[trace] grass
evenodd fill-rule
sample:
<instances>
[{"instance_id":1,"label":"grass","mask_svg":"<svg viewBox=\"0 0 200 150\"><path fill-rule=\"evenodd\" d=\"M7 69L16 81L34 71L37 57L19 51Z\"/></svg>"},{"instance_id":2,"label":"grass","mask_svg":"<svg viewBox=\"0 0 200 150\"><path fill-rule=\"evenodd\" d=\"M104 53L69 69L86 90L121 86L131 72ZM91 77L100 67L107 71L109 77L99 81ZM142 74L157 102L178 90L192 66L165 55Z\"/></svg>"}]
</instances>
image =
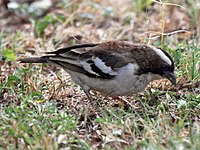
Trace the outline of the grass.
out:
<instances>
[{"instance_id":1,"label":"grass","mask_svg":"<svg viewBox=\"0 0 200 150\"><path fill-rule=\"evenodd\" d=\"M184 12L181 8L174 6L167 6L163 9L160 9L160 5L149 1L143 6L140 0L136 2L131 0L123 2L123 6L119 1L114 3L106 1L91 1L89 6L84 2L78 2L74 4L68 3L65 6L61 1L57 4L61 13L59 14L53 11L40 19L22 26L17 31L15 26L8 25L4 27L0 34L0 138L0 149L115 149L122 149L126 150L139 149L199 149L200 143L200 55L198 13L199 9L194 6L196 6L193 1L186 3L182 1L178 4L188 8ZM123 105L119 100L115 100L111 98L105 99L98 93L95 93L97 101L90 103L82 90L70 80L69 75L59 68L43 64L20 64L15 61L17 57L36 55L45 51L50 51L56 48L77 43L90 42L96 42L114 39L119 39L137 42L151 43L153 45L160 46L171 54L176 64L177 86L174 87L165 80L152 82L144 92L137 95L122 97L123 100L127 102ZM162 25L165 21L159 22L160 18L169 18L173 20L169 15L174 9L186 17L195 14L195 16L188 20L184 20L184 23L192 34L178 33L170 35L165 35L159 34L158 38L150 38L158 36L155 34L146 34L147 31L157 31L160 33L167 33L169 29L166 25L161 28L157 25ZM132 9L138 4L142 5L136 10ZM6 24L8 20L5 17L2 24ZM157 15L159 11L166 11L159 16ZM173 23L171 23L170 28L174 29Z\"/></svg>"}]
</instances>

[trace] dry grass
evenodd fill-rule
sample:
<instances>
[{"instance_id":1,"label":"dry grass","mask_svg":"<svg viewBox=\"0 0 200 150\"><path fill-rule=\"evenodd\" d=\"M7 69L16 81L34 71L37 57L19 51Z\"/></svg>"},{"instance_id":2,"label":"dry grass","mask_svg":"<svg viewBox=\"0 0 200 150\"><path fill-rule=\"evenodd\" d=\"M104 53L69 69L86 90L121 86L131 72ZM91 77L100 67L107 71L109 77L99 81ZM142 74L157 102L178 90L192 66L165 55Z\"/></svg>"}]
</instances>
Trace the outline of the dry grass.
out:
<instances>
[{"instance_id":1,"label":"dry grass","mask_svg":"<svg viewBox=\"0 0 200 150\"><path fill-rule=\"evenodd\" d=\"M0 36L0 70L0 104L1 108L0 117L0 132L2 136L0 139L0 147L4 149L60 149L64 148L79 149L180 149L199 149L200 131L200 79L199 60L200 58L199 17L198 13L200 10L198 2L185 2L181 1L180 4L171 5L166 5L158 4L156 0L141 11L137 11L136 2L132 0L122 1L117 1L113 0L107 1L102 0L86 1L81 1L78 0L66 3L57 2L55 6L46 14L48 17L37 18L35 23L21 23L19 17L12 14L2 19L0 27L1 31ZM75 85L70 79L67 73L60 69L53 66L33 64L27 65L12 61L12 52L16 57L38 55L46 51L52 51L60 47L77 43L109 41L107 40L126 40L134 42L138 42L162 47L166 50L173 56L176 63L176 72L178 79L178 83L176 87L172 87L167 81L156 81L150 84L145 92L132 96L121 97L121 99L103 98L100 93L93 93L97 101L91 102L89 101L79 86ZM40 27L45 23L49 24L43 29ZM12 51L6 56L5 54L8 50Z\"/></svg>"}]
</instances>

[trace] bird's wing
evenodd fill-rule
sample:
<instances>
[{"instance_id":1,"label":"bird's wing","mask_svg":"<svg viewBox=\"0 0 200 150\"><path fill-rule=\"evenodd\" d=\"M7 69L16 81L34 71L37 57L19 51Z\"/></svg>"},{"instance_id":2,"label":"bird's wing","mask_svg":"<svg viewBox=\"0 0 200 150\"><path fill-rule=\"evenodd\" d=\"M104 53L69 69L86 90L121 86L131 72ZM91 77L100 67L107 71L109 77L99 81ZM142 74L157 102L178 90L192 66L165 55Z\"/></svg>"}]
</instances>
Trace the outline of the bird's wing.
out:
<instances>
[{"instance_id":1,"label":"bird's wing","mask_svg":"<svg viewBox=\"0 0 200 150\"><path fill-rule=\"evenodd\" d=\"M46 56L43 56L47 61L58 65L67 70L71 70L72 71L81 73L91 77L106 79L110 79L115 77L118 73L117 71L122 67L128 64L130 62L125 58L127 57L121 54L118 50L122 48L123 42L120 46L120 43L114 47L111 43L105 42L107 43L99 44L89 44L77 45L57 50L58 51L48 53ZM126 49L124 49L124 53L126 53Z\"/></svg>"}]
</instances>

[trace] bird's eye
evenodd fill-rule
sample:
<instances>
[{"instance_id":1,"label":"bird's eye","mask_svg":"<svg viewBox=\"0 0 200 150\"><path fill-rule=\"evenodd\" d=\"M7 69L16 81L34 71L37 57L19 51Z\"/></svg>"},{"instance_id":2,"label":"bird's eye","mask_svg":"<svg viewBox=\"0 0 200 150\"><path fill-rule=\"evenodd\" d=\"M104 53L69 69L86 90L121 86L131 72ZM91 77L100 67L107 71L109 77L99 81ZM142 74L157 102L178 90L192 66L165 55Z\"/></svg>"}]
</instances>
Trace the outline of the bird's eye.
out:
<instances>
[{"instance_id":1,"label":"bird's eye","mask_svg":"<svg viewBox=\"0 0 200 150\"><path fill-rule=\"evenodd\" d=\"M162 72L166 72L170 70L169 69L168 67L163 67L162 70Z\"/></svg>"},{"instance_id":2,"label":"bird's eye","mask_svg":"<svg viewBox=\"0 0 200 150\"><path fill-rule=\"evenodd\" d=\"M173 72L173 68L168 66L164 66L166 67L163 67L163 71L168 71Z\"/></svg>"},{"instance_id":3,"label":"bird's eye","mask_svg":"<svg viewBox=\"0 0 200 150\"><path fill-rule=\"evenodd\" d=\"M163 70L163 71L167 71L168 69L168 67L164 67Z\"/></svg>"}]
</instances>

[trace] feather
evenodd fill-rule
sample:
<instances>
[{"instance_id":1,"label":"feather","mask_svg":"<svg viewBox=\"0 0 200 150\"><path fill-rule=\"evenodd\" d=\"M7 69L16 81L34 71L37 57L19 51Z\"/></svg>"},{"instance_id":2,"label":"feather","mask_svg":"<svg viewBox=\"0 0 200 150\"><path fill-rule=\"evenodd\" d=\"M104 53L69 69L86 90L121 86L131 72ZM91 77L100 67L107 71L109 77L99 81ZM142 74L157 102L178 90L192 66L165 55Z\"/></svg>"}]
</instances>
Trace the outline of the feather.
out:
<instances>
[{"instance_id":1,"label":"feather","mask_svg":"<svg viewBox=\"0 0 200 150\"><path fill-rule=\"evenodd\" d=\"M96 67L100 69L103 73L111 75L115 76L113 75L117 75L117 72L112 70L112 68L111 67L106 65L105 62L103 62L100 58L96 57L94 60L94 63Z\"/></svg>"},{"instance_id":2,"label":"feather","mask_svg":"<svg viewBox=\"0 0 200 150\"><path fill-rule=\"evenodd\" d=\"M16 61L20 61L20 63L47 63L47 60L45 58L41 57L33 57L31 58L20 58Z\"/></svg>"}]
</instances>

